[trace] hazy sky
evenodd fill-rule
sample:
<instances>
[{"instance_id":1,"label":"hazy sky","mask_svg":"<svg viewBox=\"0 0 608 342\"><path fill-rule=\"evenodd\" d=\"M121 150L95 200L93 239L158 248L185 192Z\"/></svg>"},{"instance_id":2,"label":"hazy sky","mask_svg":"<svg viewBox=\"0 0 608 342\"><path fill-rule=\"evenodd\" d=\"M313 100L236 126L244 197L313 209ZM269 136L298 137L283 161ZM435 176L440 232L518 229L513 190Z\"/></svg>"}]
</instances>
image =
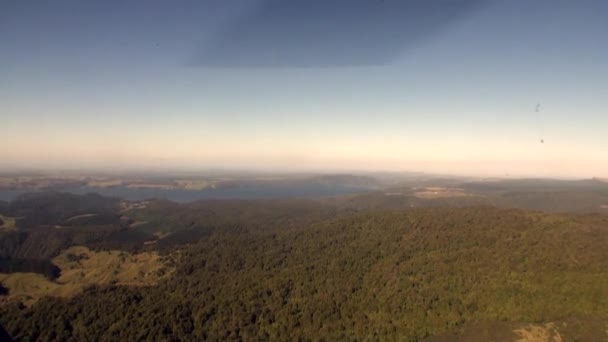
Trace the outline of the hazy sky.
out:
<instances>
[{"instance_id":1,"label":"hazy sky","mask_svg":"<svg viewBox=\"0 0 608 342\"><path fill-rule=\"evenodd\" d=\"M402 170L497 175L608 176L608 1L394 0L289 0L113 1L0 1L0 168L38 167L163 168L237 168L305 170Z\"/></svg>"}]
</instances>

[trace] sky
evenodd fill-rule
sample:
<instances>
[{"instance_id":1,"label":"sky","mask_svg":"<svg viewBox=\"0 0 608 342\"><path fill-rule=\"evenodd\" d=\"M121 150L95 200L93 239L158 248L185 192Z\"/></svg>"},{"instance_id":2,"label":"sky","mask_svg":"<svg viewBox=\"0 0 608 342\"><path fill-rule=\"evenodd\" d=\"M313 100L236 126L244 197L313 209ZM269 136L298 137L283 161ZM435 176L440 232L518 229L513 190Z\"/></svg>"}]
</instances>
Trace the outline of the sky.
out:
<instances>
[{"instance_id":1,"label":"sky","mask_svg":"<svg viewBox=\"0 0 608 342\"><path fill-rule=\"evenodd\" d=\"M608 1L518 0L336 0L64 1L0 1L0 168L198 169L311 170L412 171L497 176L608 177Z\"/></svg>"}]
</instances>

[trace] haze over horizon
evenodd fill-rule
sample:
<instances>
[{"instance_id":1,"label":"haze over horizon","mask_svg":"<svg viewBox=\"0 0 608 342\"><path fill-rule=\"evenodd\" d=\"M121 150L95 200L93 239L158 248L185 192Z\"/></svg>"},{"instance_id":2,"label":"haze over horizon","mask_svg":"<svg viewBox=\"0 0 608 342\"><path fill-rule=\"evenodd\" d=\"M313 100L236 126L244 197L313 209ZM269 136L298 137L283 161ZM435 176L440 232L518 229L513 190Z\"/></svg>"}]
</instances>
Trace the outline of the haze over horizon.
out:
<instances>
[{"instance_id":1,"label":"haze over horizon","mask_svg":"<svg viewBox=\"0 0 608 342\"><path fill-rule=\"evenodd\" d=\"M474 0L442 1L451 11L439 16L436 8L425 1L399 2L395 0L312 1L310 6L288 5L272 0L153 2L118 1L86 2L60 0L51 2L5 2L0 5L0 136L0 169L215 169L285 170L290 171L380 170L503 176L608 177L608 27L606 1L520 1ZM402 24L404 18L413 19L414 24Z\"/></svg>"}]
</instances>

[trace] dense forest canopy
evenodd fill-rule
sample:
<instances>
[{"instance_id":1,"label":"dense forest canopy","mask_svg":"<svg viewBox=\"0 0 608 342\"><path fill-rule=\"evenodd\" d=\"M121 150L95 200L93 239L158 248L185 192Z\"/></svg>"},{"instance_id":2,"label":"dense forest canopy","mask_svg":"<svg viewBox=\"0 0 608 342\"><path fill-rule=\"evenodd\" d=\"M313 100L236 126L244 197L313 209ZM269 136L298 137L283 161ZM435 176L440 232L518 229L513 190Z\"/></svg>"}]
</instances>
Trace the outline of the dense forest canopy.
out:
<instances>
[{"instance_id":1,"label":"dense forest canopy","mask_svg":"<svg viewBox=\"0 0 608 342\"><path fill-rule=\"evenodd\" d=\"M86 258L96 258L110 252L128 259L133 271L115 269L112 280L92 286L60 298L50 296L32 297L25 306L11 296L10 286L0 298L0 323L17 340L247 340L251 339L400 340L445 339L512 340L529 329L539 329L566 339L605 338L604 323L608 323L608 216L599 214L551 214L521 209L498 209L475 197L423 198L372 193L317 200L258 200L202 201L184 204L156 200L128 202L91 195L47 193L24 197L8 204L4 215L25 215L17 223L17 229L0 234L0 273L36 272L50 279L52 286L72 286L52 283L62 271L53 263L56 258L68 258L70 267L82 267L83 280L99 268L89 268L98 261L59 253L77 245L92 249ZM151 252L163 254L156 268L175 269L153 283L120 281L125 274L137 274L139 256Z\"/></svg>"}]
</instances>

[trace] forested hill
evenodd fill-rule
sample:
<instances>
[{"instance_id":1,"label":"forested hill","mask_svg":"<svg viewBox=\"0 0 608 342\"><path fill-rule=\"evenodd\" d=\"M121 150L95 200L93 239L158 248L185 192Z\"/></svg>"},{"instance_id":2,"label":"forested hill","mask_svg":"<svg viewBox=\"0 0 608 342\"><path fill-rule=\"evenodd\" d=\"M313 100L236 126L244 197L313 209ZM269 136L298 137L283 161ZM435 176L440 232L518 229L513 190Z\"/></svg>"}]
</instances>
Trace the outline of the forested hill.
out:
<instances>
[{"instance_id":1,"label":"forested hill","mask_svg":"<svg viewBox=\"0 0 608 342\"><path fill-rule=\"evenodd\" d=\"M2 207L0 203L0 214L17 218L16 223L17 226L24 229L33 229L41 226L46 227L53 227L59 225L68 225L72 226L80 222L77 220L81 218L89 218L88 221L95 220L97 224L117 223L118 213L120 199L106 197L93 193L79 195L67 193L51 192L41 192L24 194Z\"/></svg>"},{"instance_id":2,"label":"forested hill","mask_svg":"<svg viewBox=\"0 0 608 342\"><path fill-rule=\"evenodd\" d=\"M45 298L29 308L11 303L0 308L0 323L18 340L278 340L420 340L433 337L483 339L489 327L496 327L493 340L514 340L530 329L537 328L566 340L605 340L608 318L608 218L600 215L552 215L520 210L506 210L486 207L343 212L310 223L306 229L296 227L213 232L190 246L182 246L175 274L157 285L147 287L105 286L91 288L71 299Z\"/></svg>"}]
</instances>

